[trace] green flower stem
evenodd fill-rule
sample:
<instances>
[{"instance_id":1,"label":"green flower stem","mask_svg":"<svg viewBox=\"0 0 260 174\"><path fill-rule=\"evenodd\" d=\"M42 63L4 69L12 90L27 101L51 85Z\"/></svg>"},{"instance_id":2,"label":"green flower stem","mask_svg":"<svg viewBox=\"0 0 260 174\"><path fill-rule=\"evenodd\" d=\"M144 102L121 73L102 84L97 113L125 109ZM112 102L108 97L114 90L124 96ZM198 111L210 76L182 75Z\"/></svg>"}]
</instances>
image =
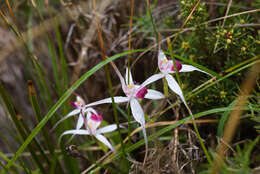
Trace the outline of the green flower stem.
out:
<instances>
[{"instance_id":1,"label":"green flower stem","mask_svg":"<svg viewBox=\"0 0 260 174\"><path fill-rule=\"evenodd\" d=\"M168 86L167 82L165 78L161 79L163 80L163 85L164 89L163 87L164 91L165 98L168 98Z\"/></svg>"},{"instance_id":2,"label":"green flower stem","mask_svg":"<svg viewBox=\"0 0 260 174\"><path fill-rule=\"evenodd\" d=\"M191 117L191 120L194 128L197 135L203 151L207 159L208 162L212 167L213 163L208 153L207 149L204 144L199 132L197 126L195 122L195 118L194 118L193 114L188 106L186 106L187 109Z\"/></svg>"},{"instance_id":3,"label":"green flower stem","mask_svg":"<svg viewBox=\"0 0 260 174\"><path fill-rule=\"evenodd\" d=\"M113 91L112 88L112 84L111 77L109 72L108 67L109 66L105 65L106 76L107 80L110 93L111 99L112 99L112 103L114 118L116 122L117 127L119 135L119 137L122 149L124 155L126 156L124 148L125 147L123 141L120 129L119 120L117 112L116 105L114 99Z\"/></svg>"}]
</instances>

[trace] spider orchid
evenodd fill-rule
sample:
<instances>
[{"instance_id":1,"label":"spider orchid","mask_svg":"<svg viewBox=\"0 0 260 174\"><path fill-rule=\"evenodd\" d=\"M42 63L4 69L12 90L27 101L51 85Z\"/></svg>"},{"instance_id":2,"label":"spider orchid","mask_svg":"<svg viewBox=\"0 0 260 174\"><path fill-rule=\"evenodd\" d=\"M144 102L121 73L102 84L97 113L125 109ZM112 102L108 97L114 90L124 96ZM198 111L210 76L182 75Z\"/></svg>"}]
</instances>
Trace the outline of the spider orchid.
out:
<instances>
[{"instance_id":1,"label":"spider orchid","mask_svg":"<svg viewBox=\"0 0 260 174\"><path fill-rule=\"evenodd\" d=\"M71 111L71 112L61 119L53 126L52 130L54 130L61 122L70 117L75 115L79 114L79 118L78 119L76 128L78 129L82 126L83 122L83 117L84 113L93 112L91 113L97 114L97 112L92 108L85 108L85 104L86 105L84 100L79 96L77 96L76 99L77 100L69 103L74 107L75 107L75 109Z\"/></svg>"},{"instance_id":2,"label":"spider orchid","mask_svg":"<svg viewBox=\"0 0 260 174\"><path fill-rule=\"evenodd\" d=\"M117 129L117 125L115 124L110 125L103 127L99 129L98 128L100 125L102 121L102 115L95 112L96 113L87 112L87 115L81 115L80 118L82 117L83 122L79 121L81 122L78 121L77 128L73 130L70 130L63 132L59 139L59 143L64 135L72 134L75 135L89 135L93 136L104 144L112 151L115 153L115 151L111 144L106 138L106 137L101 134L106 133L108 133L113 131ZM86 129L80 129L84 124L85 128Z\"/></svg>"},{"instance_id":3,"label":"spider orchid","mask_svg":"<svg viewBox=\"0 0 260 174\"><path fill-rule=\"evenodd\" d=\"M161 50L159 50L158 59L158 66L161 73L153 75L144 82L146 85L153 82L157 80L165 77L166 80L170 89L178 95L184 103L187 106L183 93L179 85L175 79L169 74L171 73L175 73L176 71L172 60L168 60L163 51ZM190 65L182 64L178 61L176 60L175 62L178 73L185 72L190 72L195 70L209 75L212 76L212 75L195 67Z\"/></svg>"},{"instance_id":4,"label":"spider orchid","mask_svg":"<svg viewBox=\"0 0 260 174\"><path fill-rule=\"evenodd\" d=\"M122 87L123 91L124 92L126 96L125 97L121 96L115 96L114 98L114 102L117 103L123 103L127 102L130 103L130 106L132 114L135 120L141 125L146 145L148 144L145 128L145 121L144 112L141 106L138 101L138 99L144 99L142 98L151 99L163 99L164 95L160 92L156 91L157 90L148 89L145 87L148 82L146 81L140 85L134 83L130 70L126 69L125 80L122 76L117 67L113 66L116 72L119 77ZM84 107L88 107L101 104L108 103L112 103L112 97L88 104Z\"/></svg>"}]
</instances>

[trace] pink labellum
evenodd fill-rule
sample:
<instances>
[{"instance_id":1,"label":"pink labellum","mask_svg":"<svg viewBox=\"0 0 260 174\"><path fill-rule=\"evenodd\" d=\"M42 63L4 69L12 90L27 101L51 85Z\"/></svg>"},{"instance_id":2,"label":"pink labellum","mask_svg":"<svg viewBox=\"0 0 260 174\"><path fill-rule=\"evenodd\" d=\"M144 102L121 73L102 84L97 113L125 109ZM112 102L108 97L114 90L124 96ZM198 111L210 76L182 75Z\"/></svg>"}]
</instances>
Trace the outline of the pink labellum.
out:
<instances>
[{"instance_id":1,"label":"pink labellum","mask_svg":"<svg viewBox=\"0 0 260 174\"><path fill-rule=\"evenodd\" d=\"M136 97L141 99L144 98L148 91L147 90L144 86L143 88L142 88L136 93Z\"/></svg>"},{"instance_id":2,"label":"pink labellum","mask_svg":"<svg viewBox=\"0 0 260 174\"><path fill-rule=\"evenodd\" d=\"M90 118L92 120L97 122L101 122L102 120L102 114L92 114Z\"/></svg>"},{"instance_id":3,"label":"pink labellum","mask_svg":"<svg viewBox=\"0 0 260 174\"><path fill-rule=\"evenodd\" d=\"M182 68L182 65L179 61L175 60L177 71L178 69L178 73ZM172 65L171 70L174 71L175 71L174 65Z\"/></svg>"}]
</instances>

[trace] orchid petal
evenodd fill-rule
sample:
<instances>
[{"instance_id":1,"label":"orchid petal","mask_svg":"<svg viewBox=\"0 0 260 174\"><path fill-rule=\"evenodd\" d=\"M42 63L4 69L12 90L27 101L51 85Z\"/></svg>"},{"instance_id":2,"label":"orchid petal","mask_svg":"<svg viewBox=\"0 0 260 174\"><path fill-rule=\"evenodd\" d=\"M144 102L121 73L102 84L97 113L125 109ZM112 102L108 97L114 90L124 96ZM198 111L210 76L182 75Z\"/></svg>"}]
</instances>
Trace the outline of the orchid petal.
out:
<instances>
[{"instance_id":1,"label":"orchid petal","mask_svg":"<svg viewBox=\"0 0 260 174\"><path fill-rule=\"evenodd\" d=\"M123 92L125 90L126 86L126 85L125 81L123 77L116 66L113 64L112 65L112 66L114 69L120 80L122 86Z\"/></svg>"},{"instance_id":2,"label":"orchid petal","mask_svg":"<svg viewBox=\"0 0 260 174\"><path fill-rule=\"evenodd\" d=\"M145 96L144 98L149 99L156 99L154 100L159 99L163 99L165 96L160 92L155 90L149 89L147 90L148 92Z\"/></svg>"},{"instance_id":3,"label":"orchid petal","mask_svg":"<svg viewBox=\"0 0 260 174\"><path fill-rule=\"evenodd\" d=\"M144 113L143 110L140 105L138 101L134 98L130 100L130 105L133 116L136 121L142 125L146 124L145 123Z\"/></svg>"},{"instance_id":4,"label":"orchid petal","mask_svg":"<svg viewBox=\"0 0 260 174\"><path fill-rule=\"evenodd\" d=\"M85 117L81 114L80 114L77 122L76 129L79 129L83 126L84 122L84 118L82 117Z\"/></svg>"},{"instance_id":5,"label":"orchid petal","mask_svg":"<svg viewBox=\"0 0 260 174\"><path fill-rule=\"evenodd\" d=\"M59 144L60 144L61 138L65 135L69 134L73 134L73 138L76 134L81 135L89 135L90 134L88 130L78 129L79 130L75 129L77 130L69 130L62 133L59 138L58 143Z\"/></svg>"},{"instance_id":6,"label":"orchid petal","mask_svg":"<svg viewBox=\"0 0 260 174\"><path fill-rule=\"evenodd\" d=\"M115 124L111 124L113 125L109 125L101 128L97 130L97 134L106 133L112 132L113 131L117 129L117 125Z\"/></svg>"},{"instance_id":7,"label":"orchid petal","mask_svg":"<svg viewBox=\"0 0 260 174\"><path fill-rule=\"evenodd\" d=\"M86 105L85 107L93 106L101 104L110 103L112 103L112 98L110 97L108 98L94 102ZM122 103L127 102L129 101L128 97L119 96L115 96L117 97L114 97L114 102L117 103Z\"/></svg>"},{"instance_id":8,"label":"orchid petal","mask_svg":"<svg viewBox=\"0 0 260 174\"><path fill-rule=\"evenodd\" d=\"M132 99L131 101L130 99L130 105L132 112L133 115L136 121L141 124L142 129L145 142L146 145L148 145L148 143L145 127L145 121L144 114L143 110L140 105L136 99Z\"/></svg>"},{"instance_id":9,"label":"orchid petal","mask_svg":"<svg viewBox=\"0 0 260 174\"><path fill-rule=\"evenodd\" d=\"M97 134L93 136L97 137L96 138L104 144L115 153L115 151L111 144L110 143L106 138L105 136L104 138L104 136L100 134Z\"/></svg>"},{"instance_id":10,"label":"orchid petal","mask_svg":"<svg viewBox=\"0 0 260 174\"><path fill-rule=\"evenodd\" d=\"M133 84L133 80L132 75L130 69L129 70L129 83L128 82L128 68L126 68L125 80L126 84L131 84Z\"/></svg>"},{"instance_id":11,"label":"orchid petal","mask_svg":"<svg viewBox=\"0 0 260 174\"><path fill-rule=\"evenodd\" d=\"M177 94L178 96L179 94L179 96L186 106L187 106L184 96L181 89L179 85L176 81L171 75L167 74L166 77L167 82L171 90Z\"/></svg>"},{"instance_id":12,"label":"orchid petal","mask_svg":"<svg viewBox=\"0 0 260 174\"><path fill-rule=\"evenodd\" d=\"M164 77L166 75L162 74L156 74L151 76L143 82L140 86L143 87L147 86L147 85L156 81Z\"/></svg>"},{"instance_id":13,"label":"orchid petal","mask_svg":"<svg viewBox=\"0 0 260 174\"><path fill-rule=\"evenodd\" d=\"M77 129L79 130L75 129L74 130L70 130L63 132L61 136L63 136L69 134L86 135L89 135L90 134L88 130L82 129Z\"/></svg>"},{"instance_id":14,"label":"orchid petal","mask_svg":"<svg viewBox=\"0 0 260 174\"><path fill-rule=\"evenodd\" d=\"M63 121L68 118L77 114L79 114L81 109L75 109L61 119L53 126L52 130L53 130Z\"/></svg>"},{"instance_id":15,"label":"orchid petal","mask_svg":"<svg viewBox=\"0 0 260 174\"><path fill-rule=\"evenodd\" d=\"M209 76L213 77L210 73L206 72L195 67L190 65L184 64L182 66L182 70L181 68L180 72L187 72L196 71L194 70L199 71L206 74L211 75Z\"/></svg>"}]
</instances>

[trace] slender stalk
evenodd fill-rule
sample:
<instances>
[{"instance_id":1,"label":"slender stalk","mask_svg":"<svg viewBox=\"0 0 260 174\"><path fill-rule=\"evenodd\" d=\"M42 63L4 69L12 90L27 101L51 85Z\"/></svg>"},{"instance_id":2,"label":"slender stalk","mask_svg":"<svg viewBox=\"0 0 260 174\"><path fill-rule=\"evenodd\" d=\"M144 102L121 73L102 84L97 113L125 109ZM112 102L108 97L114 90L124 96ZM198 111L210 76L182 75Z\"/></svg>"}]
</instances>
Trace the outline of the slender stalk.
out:
<instances>
[{"instance_id":1,"label":"slender stalk","mask_svg":"<svg viewBox=\"0 0 260 174\"><path fill-rule=\"evenodd\" d=\"M151 7L150 6L150 0L146 0L148 11L150 18L153 28L154 32L156 36L156 40L160 39L159 38L159 35L157 31L153 20Z\"/></svg>"},{"instance_id":2,"label":"slender stalk","mask_svg":"<svg viewBox=\"0 0 260 174\"><path fill-rule=\"evenodd\" d=\"M200 3L201 0L198 0L192 9L189 15L185 20L181 26L180 30L179 31L174 38L172 42L172 44L175 42L178 37L182 32L183 29L187 23L191 18L196 9Z\"/></svg>"},{"instance_id":3,"label":"slender stalk","mask_svg":"<svg viewBox=\"0 0 260 174\"><path fill-rule=\"evenodd\" d=\"M207 149L204 144L199 132L197 126L195 122L195 118L194 118L193 114L188 106L186 106L187 109L191 117L191 120L194 128L197 135L203 151L207 159L207 160L212 167L213 163L208 153Z\"/></svg>"},{"instance_id":4,"label":"slender stalk","mask_svg":"<svg viewBox=\"0 0 260 174\"><path fill-rule=\"evenodd\" d=\"M128 42L129 40L128 44L128 48L129 52L131 50L131 46L132 32L132 19L134 12L134 0L131 0L131 8L130 12L131 11L129 23L129 35ZM128 58L128 73L127 71L128 75L128 79L125 80L127 80L127 84L129 84L130 80L129 81L130 73L130 60L131 56L129 53Z\"/></svg>"}]
</instances>

